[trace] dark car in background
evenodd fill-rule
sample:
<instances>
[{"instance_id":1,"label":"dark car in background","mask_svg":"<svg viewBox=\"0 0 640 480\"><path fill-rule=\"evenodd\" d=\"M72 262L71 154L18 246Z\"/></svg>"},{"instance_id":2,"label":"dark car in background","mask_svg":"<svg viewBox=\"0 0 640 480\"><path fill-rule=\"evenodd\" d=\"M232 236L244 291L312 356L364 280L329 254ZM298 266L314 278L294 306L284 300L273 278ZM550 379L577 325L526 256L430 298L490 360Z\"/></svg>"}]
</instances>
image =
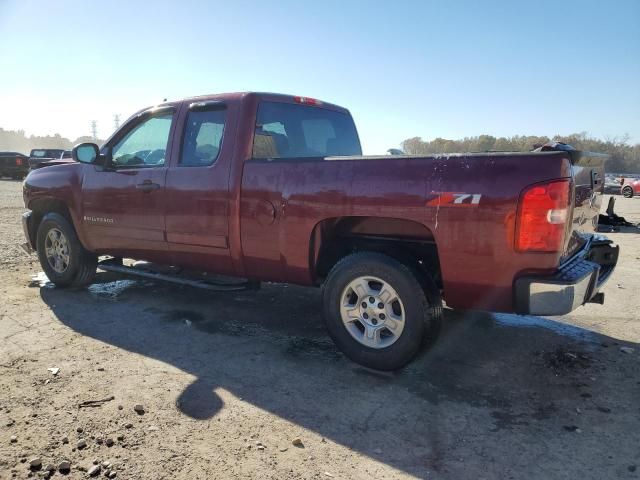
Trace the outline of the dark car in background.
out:
<instances>
[{"instance_id":1,"label":"dark car in background","mask_svg":"<svg viewBox=\"0 0 640 480\"><path fill-rule=\"evenodd\" d=\"M25 177L29 170L29 157L21 153L15 152L0 152L0 177L6 176L15 179L21 179Z\"/></svg>"},{"instance_id":2,"label":"dark car in background","mask_svg":"<svg viewBox=\"0 0 640 480\"><path fill-rule=\"evenodd\" d=\"M29 167L32 169L37 168L41 163L46 162L53 160L57 160L61 158L66 151L63 149L34 149L30 151L29 162Z\"/></svg>"}]
</instances>

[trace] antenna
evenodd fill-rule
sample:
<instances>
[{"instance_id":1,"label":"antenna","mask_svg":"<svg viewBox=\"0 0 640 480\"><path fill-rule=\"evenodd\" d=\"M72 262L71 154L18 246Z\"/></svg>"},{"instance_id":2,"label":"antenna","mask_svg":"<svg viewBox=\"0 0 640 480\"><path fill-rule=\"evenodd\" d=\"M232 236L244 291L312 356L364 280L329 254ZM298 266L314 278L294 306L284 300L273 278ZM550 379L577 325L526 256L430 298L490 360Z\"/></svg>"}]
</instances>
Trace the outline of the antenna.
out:
<instances>
[{"instance_id":1,"label":"antenna","mask_svg":"<svg viewBox=\"0 0 640 480\"><path fill-rule=\"evenodd\" d=\"M114 126L114 130L118 130L120 126L120 115L118 114L114 114L113 118Z\"/></svg>"}]
</instances>

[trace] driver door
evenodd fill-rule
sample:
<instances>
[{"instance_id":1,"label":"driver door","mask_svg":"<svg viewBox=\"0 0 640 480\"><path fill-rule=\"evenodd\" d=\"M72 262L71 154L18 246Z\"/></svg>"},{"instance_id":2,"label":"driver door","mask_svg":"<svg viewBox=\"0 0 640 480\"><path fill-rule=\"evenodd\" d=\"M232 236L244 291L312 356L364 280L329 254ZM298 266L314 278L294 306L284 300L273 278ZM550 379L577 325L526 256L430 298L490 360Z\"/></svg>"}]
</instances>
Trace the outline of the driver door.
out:
<instances>
[{"instance_id":1,"label":"driver door","mask_svg":"<svg viewBox=\"0 0 640 480\"><path fill-rule=\"evenodd\" d=\"M171 108L139 116L133 120L103 148L103 152L111 156L111 168L106 169L86 164L82 186L83 224L90 249L104 253L150 260L159 259L168 250L165 235L165 217L166 203L165 184L176 114L175 109Z\"/></svg>"}]
</instances>

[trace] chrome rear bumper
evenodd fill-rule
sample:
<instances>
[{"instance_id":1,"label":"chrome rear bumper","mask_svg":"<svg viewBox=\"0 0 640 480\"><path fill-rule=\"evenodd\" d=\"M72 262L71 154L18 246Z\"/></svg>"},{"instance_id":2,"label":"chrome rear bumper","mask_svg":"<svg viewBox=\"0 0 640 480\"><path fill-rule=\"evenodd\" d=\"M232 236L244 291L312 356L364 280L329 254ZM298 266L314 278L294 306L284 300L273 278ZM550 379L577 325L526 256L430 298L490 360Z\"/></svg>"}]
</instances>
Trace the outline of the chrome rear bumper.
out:
<instances>
[{"instance_id":1,"label":"chrome rear bumper","mask_svg":"<svg viewBox=\"0 0 640 480\"><path fill-rule=\"evenodd\" d=\"M553 275L544 277L534 276L527 276L519 278L515 281L515 308L517 313L536 315L564 315L589 302L596 303L603 303L604 295L598 291L609 278L616 265L620 249L605 237L594 235L580 252L564 265Z\"/></svg>"}]
</instances>

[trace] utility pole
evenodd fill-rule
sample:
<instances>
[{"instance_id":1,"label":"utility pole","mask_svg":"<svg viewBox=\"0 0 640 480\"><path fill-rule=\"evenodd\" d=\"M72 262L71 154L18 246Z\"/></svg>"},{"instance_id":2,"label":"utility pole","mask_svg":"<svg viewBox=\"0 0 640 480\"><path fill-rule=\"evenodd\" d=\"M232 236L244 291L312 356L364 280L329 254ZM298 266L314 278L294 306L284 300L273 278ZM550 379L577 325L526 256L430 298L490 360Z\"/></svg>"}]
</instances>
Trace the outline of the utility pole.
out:
<instances>
[{"instance_id":1,"label":"utility pole","mask_svg":"<svg viewBox=\"0 0 640 480\"><path fill-rule=\"evenodd\" d=\"M120 115L118 114L114 114L113 118L114 126L114 130L118 130L120 126Z\"/></svg>"},{"instance_id":2,"label":"utility pole","mask_svg":"<svg viewBox=\"0 0 640 480\"><path fill-rule=\"evenodd\" d=\"M90 123L91 127L92 138L95 140L97 140L98 136L97 135L97 122L96 120L92 120Z\"/></svg>"}]
</instances>

